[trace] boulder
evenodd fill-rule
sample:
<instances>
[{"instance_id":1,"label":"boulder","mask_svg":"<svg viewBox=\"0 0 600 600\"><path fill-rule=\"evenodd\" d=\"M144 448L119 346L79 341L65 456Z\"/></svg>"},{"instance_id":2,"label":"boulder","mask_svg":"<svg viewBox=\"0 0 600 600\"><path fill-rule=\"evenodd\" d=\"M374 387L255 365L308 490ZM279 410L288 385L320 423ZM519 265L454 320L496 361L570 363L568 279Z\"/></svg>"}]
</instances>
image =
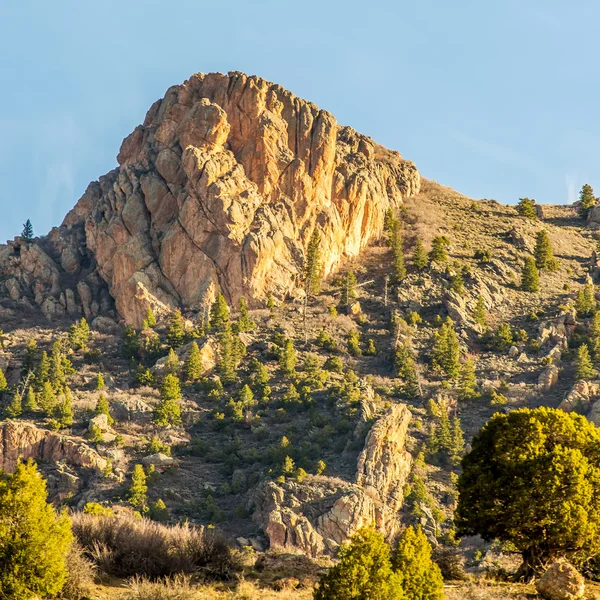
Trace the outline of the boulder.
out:
<instances>
[{"instance_id":1,"label":"boulder","mask_svg":"<svg viewBox=\"0 0 600 600\"><path fill-rule=\"evenodd\" d=\"M88 429L90 429L94 426L104 433L110 431L111 428L108 422L108 418L106 414L99 414L90 419L88 426Z\"/></svg>"},{"instance_id":2,"label":"boulder","mask_svg":"<svg viewBox=\"0 0 600 600\"><path fill-rule=\"evenodd\" d=\"M558 383L559 377L559 370L557 366L553 364L551 364L543 370L538 379L538 386L541 391L546 392L550 390Z\"/></svg>"},{"instance_id":3,"label":"boulder","mask_svg":"<svg viewBox=\"0 0 600 600\"><path fill-rule=\"evenodd\" d=\"M585 581L581 574L568 562L564 559L560 559L552 563L536 584L536 588L539 594L544 598L548 600L576 600L583 597L585 593Z\"/></svg>"},{"instance_id":4,"label":"boulder","mask_svg":"<svg viewBox=\"0 0 600 600\"><path fill-rule=\"evenodd\" d=\"M574 384L573 388L569 391L559 406L560 409L566 412L578 411L582 411L586 412L591 407L592 399L600 394L600 386L597 382L579 381Z\"/></svg>"},{"instance_id":5,"label":"boulder","mask_svg":"<svg viewBox=\"0 0 600 600\"><path fill-rule=\"evenodd\" d=\"M150 405L137 396L130 396L132 397L119 398L112 401L111 406L111 413L116 421L123 422L129 421L138 422L146 422L150 420L153 410Z\"/></svg>"},{"instance_id":6,"label":"boulder","mask_svg":"<svg viewBox=\"0 0 600 600\"><path fill-rule=\"evenodd\" d=\"M196 340L200 351L200 359L202 366L202 376L210 375L214 370L216 366L217 356L217 345L214 339L209 337L203 340ZM175 350L180 362L180 366L183 366L191 348L193 341ZM154 375L162 375L169 356L165 356L158 360L154 365L151 370ZM244 335L240 333L240 338Z\"/></svg>"},{"instance_id":7,"label":"boulder","mask_svg":"<svg viewBox=\"0 0 600 600\"><path fill-rule=\"evenodd\" d=\"M173 458L161 452L155 454L147 456L142 458L142 464L145 466L153 465L156 467L167 467L171 466L176 462Z\"/></svg>"}]
</instances>

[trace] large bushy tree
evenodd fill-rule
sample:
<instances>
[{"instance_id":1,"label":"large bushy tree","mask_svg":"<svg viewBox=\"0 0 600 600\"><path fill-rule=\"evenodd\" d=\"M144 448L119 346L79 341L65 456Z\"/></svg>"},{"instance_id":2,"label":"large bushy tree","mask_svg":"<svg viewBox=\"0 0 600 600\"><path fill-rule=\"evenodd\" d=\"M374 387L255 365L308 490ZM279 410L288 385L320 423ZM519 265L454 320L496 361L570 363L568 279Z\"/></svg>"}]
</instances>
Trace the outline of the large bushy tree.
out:
<instances>
[{"instance_id":1,"label":"large bushy tree","mask_svg":"<svg viewBox=\"0 0 600 600\"><path fill-rule=\"evenodd\" d=\"M535 409L521 409L493 416L472 441L472 449L462 460L463 471L458 482L459 499L455 517L458 533L462 535L481 535L484 539L511 542L523 556L525 573L540 567L545 562L563 554L576 562L600 552L600 430L581 415L543 407Z\"/></svg>"}]
</instances>

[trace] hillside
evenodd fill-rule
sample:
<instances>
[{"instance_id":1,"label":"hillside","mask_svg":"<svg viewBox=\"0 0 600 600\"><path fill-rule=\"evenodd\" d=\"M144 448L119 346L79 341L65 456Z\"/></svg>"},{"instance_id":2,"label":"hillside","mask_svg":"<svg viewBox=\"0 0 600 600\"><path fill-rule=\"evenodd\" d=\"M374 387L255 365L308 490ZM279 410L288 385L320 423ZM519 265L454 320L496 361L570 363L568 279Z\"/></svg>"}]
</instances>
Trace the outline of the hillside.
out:
<instances>
[{"instance_id":1,"label":"hillside","mask_svg":"<svg viewBox=\"0 0 600 600\"><path fill-rule=\"evenodd\" d=\"M318 571L359 528L372 522L392 541L407 524L421 524L432 543L445 576L482 578L517 569L513 555L478 538L456 539L453 518L460 459L472 438L495 412L545 405L596 417L600 385L594 376L575 384L575 349L586 339L590 318L581 305L581 292L595 275L596 234L572 206L540 206L537 218L527 218L493 200L475 200L421 177L412 163L337 122L332 116L275 85L236 73L227 75L198 75L168 91L120 148L119 168L92 184L59 228L31 242L20 237L0 248L0 369L6 376L0 457L3 470L13 471L19 456L37 458L55 504L79 512L92 505L121 513L146 507L157 521L215 526L245 558L239 572L272 588L284 579L300 598L308 597ZM538 292L523 291L520 281L524 258L533 255L538 232L546 230L557 263L541 272ZM436 364L434 342L448 316L457 335L458 377ZM305 270L312 233L318 231L320 286L306 296ZM149 489L141 504L130 500L134 465L144 465ZM390 247L392 214L399 230L406 274L398 278L397 246ZM430 255L426 265L415 265L415 249L421 242L428 253L441 245L443 256ZM473 362L475 382L465 395L464 364ZM181 392L165 385L175 377Z\"/></svg>"}]
</instances>

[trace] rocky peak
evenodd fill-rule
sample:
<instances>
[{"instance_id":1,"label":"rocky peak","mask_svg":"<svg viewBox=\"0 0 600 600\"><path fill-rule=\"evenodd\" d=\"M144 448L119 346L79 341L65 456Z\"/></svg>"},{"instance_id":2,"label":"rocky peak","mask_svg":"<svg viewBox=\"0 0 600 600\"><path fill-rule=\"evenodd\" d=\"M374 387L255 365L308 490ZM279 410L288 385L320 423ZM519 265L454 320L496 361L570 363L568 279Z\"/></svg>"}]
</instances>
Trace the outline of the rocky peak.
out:
<instances>
[{"instance_id":1,"label":"rocky peak","mask_svg":"<svg viewBox=\"0 0 600 600\"><path fill-rule=\"evenodd\" d=\"M281 297L295 292L306 246L315 226L321 231L325 275L335 269L343 256L355 256L369 241L381 234L385 210L400 206L404 198L420 191L420 176L414 165L350 128L340 126L331 114L262 79L237 73L196 74L182 85L174 86L151 107L142 125L125 139L118 155L119 167L91 184L61 225L47 238L59 276L52 275L48 281L74 280L75 304L83 306L78 280L89 286L88 303L100 301L98 287L89 283L88 265L107 286L120 315L139 327L149 303L164 311L177 306L200 311L220 289L232 303L243 295L256 302L265 298L269 291ZM62 290L50 285L44 297L59 303ZM0 259L0 277L8 278L5 263Z\"/></svg>"}]
</instances>

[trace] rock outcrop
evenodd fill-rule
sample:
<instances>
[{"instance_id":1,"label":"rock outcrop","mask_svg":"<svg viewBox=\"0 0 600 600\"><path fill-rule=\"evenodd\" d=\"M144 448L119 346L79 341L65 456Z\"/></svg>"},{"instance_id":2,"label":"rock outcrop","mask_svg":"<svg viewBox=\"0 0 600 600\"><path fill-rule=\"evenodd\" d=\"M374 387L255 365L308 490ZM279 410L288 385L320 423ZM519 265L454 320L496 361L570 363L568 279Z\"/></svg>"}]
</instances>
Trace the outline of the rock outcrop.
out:
<instances>
[{"instance_id":1,"label":"rock outcrop","mask_svg":"<svg viewBox=\"0 0 600 600\"><path fill-rule=\"evenodd\" d=\"M420 190L420 176L414 164L348 127L339 126L331 114L262 79L235 72L228 74L198 74L172 89L151 107L142 125L124 140L118 155L119 167L92 183L62 224L39 243L25 245L19 258L14 248L4 247L0 252L0 277L8 294L16 300L24 293L36 298L47 315L81 312L95 316L106 303L105 291L109 291L121 316L139 328L150 304L158 315L177 306L202 311L218 289L233 303L243 295L256 303L269 293L282 296L295 292L308 240L316 227L321 235L324 274L331 272L344 256L355 256L370 240L381 234L385 211ZM36 262L44 272L38 276L25 262L27 254L37 254Z\"/></svg>"},{"instance_id":2,"label":"rock outcrop","mask_svg":"<svg viewBox=\"0 0 600 600\"><path fill-rule=\"evenodd\" d=\"M273 548L302 552L314 557L321 555L334 555L339 545L347 540L362 526L375 523L378 529L388 536L392 536L400 529L398 514L403 502L403 488L410 474L411 457L405 448L406 432L411 416L405 405L396 405L377 421L367 436L364 447L358 460L356 484L335 478L319 476L309 477L301 483L289 480L281 484L270 481L260 484L253 494L255 510L253 519L261 525Z\"/></svg>"},{"instance_id":3,"label":"rock outcrop","mask_svg":"<svg viewBox=\"0 0 600 600\"><path fill-rule=\"evenodd\" d=\"M30 423L19 421L9 421L0 424L0 470L13 473L19 460L33 459L54 462L63 462L70 466L93 470L98 473L103 472L108 462L88 445L75 438L65 436L46 430L41 429Z\"/></svg>"},{"instance_id":4,"label":"rock outcrop","mask_svg":"<svg viewBox=\"0 0 600 600\"><path fill-rule=\"evenodd\" d=\"M585 593L585 581L581 574L570 563L563 559L560 559L552 563L536 584L536 588L539 594L544 598L548 600L576 600L583 597Z\"/></svg>"}]
</instances>

